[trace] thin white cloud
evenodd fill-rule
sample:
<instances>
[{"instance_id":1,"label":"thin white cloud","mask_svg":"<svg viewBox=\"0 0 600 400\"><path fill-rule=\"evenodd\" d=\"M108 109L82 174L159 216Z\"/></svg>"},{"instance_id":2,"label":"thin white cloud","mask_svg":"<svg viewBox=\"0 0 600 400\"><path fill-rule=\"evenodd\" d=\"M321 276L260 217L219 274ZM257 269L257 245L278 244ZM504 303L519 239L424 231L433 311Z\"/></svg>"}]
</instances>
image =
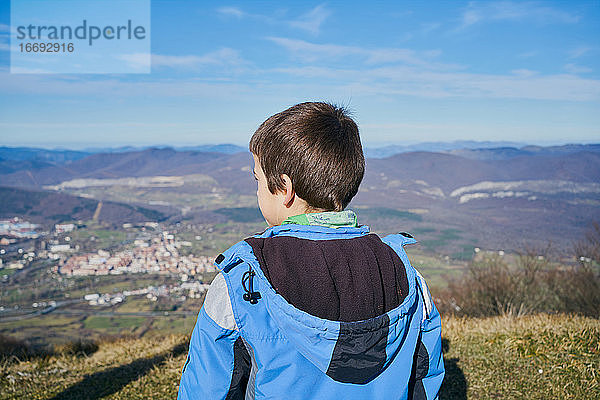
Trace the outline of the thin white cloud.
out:
<instances>
[{"instance_id":1,"label":"thin white cloud","mask_svg":"<svg viewBox=\"0 0 600 400\"><path fill-rule=\"evenodd\" d=\"M467 10L463 13L462 18L462 23L461 27L464 28L475 24L479 22L483 19L483 15L479 12L474 10Z\"/></svg>"},{"instance_id":2,"label":"thin white cloud","mask_svg":"<svg viewBox=\"0 0 600 400\"><path fill-rule=\"evenodd\" d=\"M392 63L401 63L420 66L432 69L442 68L453 69L461 68L460 66L440 63L431 61L442 53L438 50L433 50L418 52L410 49L396 48L366 48L355 46L349 46L333 44L317 44L302 40L279 37L268 37L267 39L279 45L289 51L293 57L304 62L315 62L324 59L329 60L350 57L363 62L368 65L374 65Z\"/></svg>"},{"instance_id":3,"label":"thin white cloud","mask_svg":"<svg viewBox=\"0 0 600 400\"><path fill-rule=\"evenodd\" d=\"M527 70L515 70L512 75L482 74L426 70L412 66L390 66L364 70L337 69L308 67L282 68L273 71L291 76L309 78L315 81L321 78L332 84L343 85L356 94L378 96L411 96L429 98L444 98L453 97L491 99L501 98L568 101L600 101L600 80L586 79L570 74L543 75Z\"/></svg>"},{"instance_id":4,"label":"thin white cloud","mask_svg":"<svg viewBox=\"0 0 600 400\"><path fill-rule=\"evenodd\" d=\"M576 23L580 20L580 16L561 10L546 5L542 2L491 1L489 2L470 2L461 15L461 21L460 26L456 29L461 30L479 23L490 21L532 21L537 23L548 24L556 23L569 24Z\"/></svg>"},{"instance_id":5,"label":"thin white cloud","mask_svg":"<svg viewBox=\"0 0 600 400\"><path fill-rule=\"evenodd\" d=\"M132 54L128 54L116 55L115 57L120 60L127 62L131 68L137 69L140 68L145 68L149 65L151 65L151 53L134 53Z\"/></svg>"},{"instance_id":6,"label":"thin white cloud","mask_svg":"<svg viewBox=\"0 0 600 400\"><path fill-rule=\"evenodd\" d=\"M46 74L51 72L46 69L38 68L32 68L16 66L11 67L11 73L16 74Z\"/></svg>"},{"instance_id":7,"label":"thin white cloud","mask_svg":"<svg viewBox=\"0 0 600 400\"><path fill-rule=\"evenodd\" d=\"M527 69L517 69L511 71L514 75L522 77L529 77L533 76L537 74L537 71L535 71Z\"/></svg>"},{"instance_id":8,"label":"thin white cloud","mask_svg":"<svg viewBox=\"0 0 600 400\"><path fill-rule=\"evenodd\" d=\"M208 94L212 97L222 99L235 98L251 91L251 87L247 84L242 84L226 82L205 82L193 79L141 81L137 82L129 81L110 75L91 78L84 75L63 75L59 74L29 75L10 75L6 72L0 74L0 92L7 94L31 94L48 95L57 98L70 97L118 94L123 97L165 96L170 97L196 97L203 93Z\"/></svg>"},{"instance_id":9,"label":"thin white cloud","mask_svg":"<svg viewBox=\"0 0 600 400\"><path fill-rule=\"evenodd\" d=\"M414 34L409 32L406 32L401 35L400 34L399 40L404 42L412 40L414 36Z\"/></svg>"},{"instance_id":10,"label":"thin white cloud","mask_svg":"<svg viewBox=\"0 0 600 400\"><path fill-rule=\"evenodd\" d=\"M439 130L441 131L450 129L457 131L467 128L473 128L473 125L455 124L448 124L446 123L442 124L420 123L364 123L360 125L360 128L387 130Z\"/></svg>"},{"instance_id":11,"label":"thin white cloud","mask_svg":"<svg viewBox=\"0 0 600 400\"><path fill-rule=\"evenodd\" d=\"M323 4L317 6L308 12L302 15L298 18L289 22L290 26L304 30L314 35L318 35L322 24L331 14L331 11L326 8Z\"/></svg>"},{"instance_id":12,"label":"thin white cloud","mask_svg":"<svg viewBox=\"0 0 600 400\"><path fill-rule=\"evenodd\" d=\"M437 30L441 27L440 23L430 22L432 23L425 23L421 24L419 28L415 30L408 32L404 32L401 36L400 34L399 40L404 41L408 41L416 37L424 37Z\"/></svg>"},{"instance_id":13,"label":"thin white cloud","mask_svg":"<svg viewBox=\"0 0 600 400\"><path fill-rule=\"evenodd\" d=\"M583 45L575 48L570 51L569 52L569 58L573 59L578 58L584 55L593 49L589 46L583 46Z\"/></svg>"},{"instance_id":14,"label":"thin white cloud","mask_svg":"<svg viewBox=\"0 0 600 400\"><path fill-rule=\"evenodd\" d=\"M292 53L293 56L304 59L309 62L313 62L323 57L327 57L327 56L335 58L352 55L356 55L363 52L360 48L356 47L330 44L316 44L302 40L296 39L292 39L281 37L267 37L267 39L279 45Z\"/></svg>"},{"instance_id":15,"label":"thin white cloud","mask_svg":"<svg viewBox=\"0 0 600 400\"><path fill-rule=\"evenodd\" d=\"M168 78L149 81L129 81L127 77L111 76L90 77L69 75L10 75L0 74L0 91L9 96L13 94L28 95L47 95L57 99L62 99L119 94L120 97L140 97L213 98L219 101L269 99L287 94L301 98L304 94L318 93L339 98L350 94L356 97L372 97L378 99L411 98L517 99L586 102L600 102L600 80L582 77L572 72L548 75L529 70L515 70L508 74L489 74L447 70L434 70L415 65L394 65L374 67L365 64L361 67L344 69L312 66L263 69L249 68L241 78L218 82L215 78L179 79ZM188 65L187 60L177 60L176 65ZM167 59L169 65L173 65L174 60Z\"/></svg>"},{"instance_id":16,"label":"thin white cloud","mask_svg":"<svg viewBox=\"0 0 600 400\"><path fill-rule=\"evenodd\" d=\"M423 23L425 24L421 24L421 26L419 32L424 35L428 34L431 32L436 30L441 27L441 24L439 23Z\"/></svg>"},{"instance_id":17,"label":"thin white cloud","mask_svg":"<svg viewBox=\"0 0 600 400\"><path fill-rule=\"evenodd\" d=\"M537 56L539 53L539 51L535 50L531 51L530 51L518 54L517 56L521 58L529 58Z\"/></svg>"},{"instance_id":18,"label":"thin white cloud","mask_svg":"<svg viewBox=\"0 0 600 400\"><path fill-rule=\"evenodd\" d=\"M569 73L578 75L579 74L583 74L588 73L593 71L590 67L581 66L571 63L569 63L564 66L564 70L568 72Z\"/></svg>"},{"instance_id":19,"label":"thin white cloud","mask_svg":"<svg viewBox=\"0 0 600 400\"><path fill-rule=\"evenodd\" d=\"M242 58L236 50L229 48L223 48L216 51L210 52L204 55L199 56L195 55L166 55L158 54L138 53L120 56L120 58L128 62L133 67L143 66L148 65L150 56L152 67L183 68L191 69L200 68L206 66L217 66L240 67L250 64Z\"/></svg>"},{"instance_id":20,"label":"thin white cloud","mask_svg":"<svg viewBox=\"0 0 600 400\"><path fill-rule=\"evenodd\" d=\"M314 35L318 35L322 25L332 12L322 4L317 6L305 13L297 17L292 18L288 18L284 15L279 15L276 17L260 14L247 12L237 7L230 6L218 8L216 11L221 15L228 17L234 17L238 19L247 18L257 20L272 25L283 25L304 31Z\"/></svg>"},{"instance_id":21,"label":"thin white cloud","mask_svg":"<svg viewBox=\"0 0 600 400\"><path fill-rule=\"evenodd\" d=\"M184 56L176 56L153 54L152 59L153 66L178 67L195 67L207 65L218 65L241 66L247 63L239 54L236 50L229 48L224 48L211 52L201 56L190 55Z\"/></svg>"},{"instance_id":22,"label":"thin white cloud","mask_svg":"<svg viewBox=\"0 0 600 400\"><path fill-rule=\"evenodd\" d=\"M223 15L236 17L237 18L241 18L245 16L246 14L240 9L236 7L222 7L218 9L217 8L217 12Z\"/></svg>"},{"instance_id":23,"label":"thin white cloud","mask_svg":"<svg viewBox=\"0 0 600 400\"><path fill-rule=\"evenodd\" d=\"M197 126L197 123L182 123L184 122L170 123L154 122L150 123L140 122L88 122L84 123L76 122L62 122L58 123L50 122L0 122L0 127L15 128L86 128L103 127L107 128L112 127L160 127L169 128L185 126L191 126L189 127Z\"/></svg>"}]
</instances>

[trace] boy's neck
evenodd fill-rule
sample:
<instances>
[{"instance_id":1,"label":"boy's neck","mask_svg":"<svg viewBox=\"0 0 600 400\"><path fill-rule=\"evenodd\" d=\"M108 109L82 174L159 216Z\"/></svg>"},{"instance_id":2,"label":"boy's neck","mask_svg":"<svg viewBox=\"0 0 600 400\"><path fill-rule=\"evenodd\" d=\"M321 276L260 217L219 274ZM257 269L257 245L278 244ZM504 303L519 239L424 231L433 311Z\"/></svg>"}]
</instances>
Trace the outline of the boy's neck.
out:
<instances>
[{"instance_id":1,"label":"boy's neck","mask_svg":"<svg viewBox=\"0 0 600 400\"><path fill-rule=\"evenodd\" d=\"M345 210L339 212L333 211L317 212L313 212L295 215L289 217L282 222L281 225L286 224L317 225L331 227L357 227L358 225L356 214L351 210Z\"/></svg>"}]
</instances>

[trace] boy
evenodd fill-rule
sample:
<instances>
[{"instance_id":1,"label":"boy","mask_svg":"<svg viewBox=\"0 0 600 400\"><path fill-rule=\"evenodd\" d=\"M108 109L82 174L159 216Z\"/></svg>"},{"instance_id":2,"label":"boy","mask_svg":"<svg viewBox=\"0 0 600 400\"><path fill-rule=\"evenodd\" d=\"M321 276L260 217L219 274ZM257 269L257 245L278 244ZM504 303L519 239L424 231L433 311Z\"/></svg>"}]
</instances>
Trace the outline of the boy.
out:
<instances>
[{"instance_id":1,"label":"boy","mask_svg":"<svg viewBox=\"0 0 600 400\"><path fill-rule=\"evenodd\" d=\"M366 227L358 225L355 213L344 209L356 193L364 174L364 159L357 126L344 109L325 103L301 103L271 117L260 126L250 140L259 207L269 227L264 231L236 244L217 257L215 262L221 271L210 286L193 332L179 388L179 399L436 399L444 374L441 346L440 318L423 279L410 264L402 246L416 242L409 234L393 234L381 239Z\"/></svg>"}]
</instances>

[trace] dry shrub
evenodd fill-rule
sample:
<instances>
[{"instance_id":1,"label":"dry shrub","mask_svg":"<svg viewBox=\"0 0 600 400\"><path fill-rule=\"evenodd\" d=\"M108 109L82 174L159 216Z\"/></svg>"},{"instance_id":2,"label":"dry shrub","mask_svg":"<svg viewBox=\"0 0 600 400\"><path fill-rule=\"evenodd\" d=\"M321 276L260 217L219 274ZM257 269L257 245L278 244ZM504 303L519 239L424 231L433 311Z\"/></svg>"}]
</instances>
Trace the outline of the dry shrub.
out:
<instances>
[{"instance_id":1,"label":"dry shrub","mask_svg":"<svg viewBox=\"0 0 600 400\"><path fill-rule=\"evenodd\" d=\"M0 334L0 359L8 359L6 358L16 357L17 359L21 359L29 357L32 353L31 346L27 342L20 340L7 336Z\"/></svg>"},{"instance_id":2,"label":"dry shrub","mask_svg":"<svg viewBox=\"0 0 600 400\"><path fill-rule=\"evenodd\" d=\"M50 344L33 346L28 342L0 334L0 360L11 362L36 358L45 358L58 355L88 356L97 351L99 347L97 343L91 340L77 339L63 344L55 345Z\"/></svg>"},{"instance_id":3,"label":"dry shrub","mask_svg":"<svg viewBox=\"0 0 600 400\"><path fill-rule=\"evenodd\" d=\"M83 356L88 356L92 354L98 350L99 346L94 342L89 340L79 339L63 344L54 346L54 354L72 355Z\"/></svg>"},{"instance_id":4,"label":"dry shrub","mask_svg":"<svg viewBox=\"0 0 600 400\"><path fill-rule=\"evenodd\" d=\"M585 264L595 263L600 265L600 224L595 220L583 239L574 244L574 253L580 263Z\"/></svg>"},{"instance_id":5,"label":"dry shrub","mask_svg":"<svg viewBox=\"0 0 600 400\"><path fill-rule=\"evenodd\" d=\"M587 316L598 318L600 317L600 276L598 269L589 264L582 264L571 267L566 270L557 272L552 281L555 285L555 288L559 302L559 307L557 311L561 312L581 314Z\"/></svg>"},{"instance_id":6,"label":"dry shrub","mask_svg":"<svg viewBox=\"0 0 600 400\"><path fill-rule=\"evenodd\" d=\"M597 318L600 317L600 275L597 267L587 261L571 266L560 265L549 261L549 248L544 251L525 251L518 256L516 265L508 265L502 256L493 255L472 263L464 276L450 282L447 289L439 293L436 303L441 313L478 317L502 315L518 316L542 312L551 313L574 313Z\"/></svg>"}]
</instances>

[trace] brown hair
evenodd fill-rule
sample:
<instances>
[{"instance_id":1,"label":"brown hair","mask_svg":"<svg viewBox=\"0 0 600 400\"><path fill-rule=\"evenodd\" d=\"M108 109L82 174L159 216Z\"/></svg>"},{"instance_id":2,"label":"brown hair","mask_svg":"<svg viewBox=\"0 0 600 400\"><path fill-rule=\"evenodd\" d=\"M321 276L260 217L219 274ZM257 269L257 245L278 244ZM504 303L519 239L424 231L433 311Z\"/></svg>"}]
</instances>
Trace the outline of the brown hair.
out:
<instances>
[{"instance_id":1,"label":"brown hair","mask_svg":"<svg viewBox=\"0 0 600 400\"><path fill-rule=\"evenodd\" d=\"M342 107L322 102L306 102L298 104L272 116L262 123L253 135L249 144L250 151L257 156L266 177L269 190L273 193L285 189L281 174L290 176L296 194L307 202L310 208L340 211L344 209L356 194L364 174L365 163L357 125L348 115L348 111Z\"/></svg>"}]
</instances>

